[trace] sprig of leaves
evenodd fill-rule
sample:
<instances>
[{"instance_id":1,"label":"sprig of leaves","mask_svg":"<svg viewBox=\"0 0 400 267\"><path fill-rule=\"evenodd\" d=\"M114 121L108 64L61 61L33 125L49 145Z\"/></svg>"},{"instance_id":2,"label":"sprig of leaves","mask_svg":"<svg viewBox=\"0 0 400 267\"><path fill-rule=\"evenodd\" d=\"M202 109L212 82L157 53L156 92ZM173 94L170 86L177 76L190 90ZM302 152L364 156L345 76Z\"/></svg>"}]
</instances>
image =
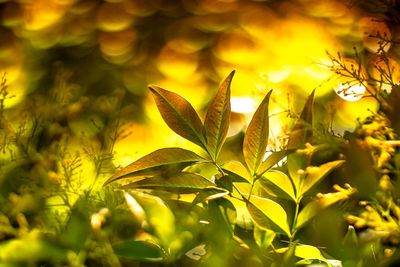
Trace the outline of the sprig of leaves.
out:
<instances>
[{"instance_id":1,"label":"sprig of leaves","mask_svg":"<svg viewBox=\"0 0 400 267\"><path fill-rule=\"evenodd\" d=\"M277 235L287 236L291 241L295 241L297 231L304 226L322 209L344 199L350 194L352 190L342 190L331 198L322 197L307 203L303 203L304 196L310 194L312 188L332 171L342 165L343 161L335 161L316 166L309 166L311 156L303 151L311 147L312 135L314 91L308 98L302 112L289 137L287 149L273 152L265 159L269 135L269 116L268 107L273 90L268 92L254 114L244 134L235 139L235 144L239 141L242 146L235 148L235 158L221 164L219 158L221 150L224 145L229 128L230 112L230 87L234 74L233 70L220 85L218 91L208 107L204 122L189 102L179 95L154 85L149 87L164 121L174 132L202 148L206 154L205 158L191 151L180 148L163 148L150 153L118 171L106 181L105 185L122 180L126 182L120 189L131 191L132 202L141 210L151 210L146 212L146 218L154 229L154 233L161 235L164 229L157 219L157 215L144 199L149 199L160 206L165 213L169 207L157 196L151 197L159 192L178 195L185 194L195 194L191 204L205 203L213 213L219 214L221 227L227 227L226 232L233 238L234 219L219 212L225 210L226 204L233 209L245 208L249 218L255 225L254 236L256 243L263 247L270 246ZM318 249L306 250L317 252L312 255L300 252L304 247L294 249L292 254L303 259L324 259ZM196 168L202 168L204 164L213 166L218 171L212 177L196 172ZM125 255L125 248L132 246L133 250L142 249L142 244L135 241L123 246L119 245L115 249ZM275 165L287 156L288 174L273 169ZM289 215L282 202L288 201L296 207L295 212ZM168 244L165 236L157 236L165 250ZM146 243L144 249L152 252ZM173 236L173 232L168 232L168 236ZM240 203L241 207L231 203ZM168 213L172 219L174 214Z\"/></svg>"}]
</instances>

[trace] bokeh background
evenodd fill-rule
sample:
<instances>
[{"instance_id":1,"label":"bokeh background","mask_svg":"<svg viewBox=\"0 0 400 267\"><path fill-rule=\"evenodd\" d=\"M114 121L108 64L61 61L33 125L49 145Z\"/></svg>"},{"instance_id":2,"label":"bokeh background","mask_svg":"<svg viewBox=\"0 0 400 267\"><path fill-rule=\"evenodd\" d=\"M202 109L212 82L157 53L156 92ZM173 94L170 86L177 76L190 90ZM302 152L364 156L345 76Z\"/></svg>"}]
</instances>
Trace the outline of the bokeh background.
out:
<instances>
[{"instance_id":1,"label":"bokeh background","mask_svg":"<svg viewBox=\"0 0 400 267\"><path fill-rule=\"evenodd\" d=\"M2 136L2 161L15 157L19 150L7 145L7 141L17 136L17 129L36 126L28 118L52 114L38 144L39 149L51 146L53 139L64 143L67 157L72 162L75 154L81 154L80 175L88 181L95 171L104 178L116 167L126 165L139 157L160 147L171 146L191 147L189 143L177 136L163 123L147 88L147 84L155 84L180 94L190 101L202 116L219 83L233 68L237 71L232 84L232 122L230 136L243 129L260 100L270 89L274 90L270 107L271 119L271 148L277 148L283 145L293 120L291 114L297 113L308 95L315 89L321 115L326 126L339 134L356 126L358 119L366 116L378 106L372 97L364 97L357 101L346 101L334 92L345 82L330 69L331 61L326 52L336 55L339 51L348 64L356 64L356 53L361 57L369 75L380 75L371 69L378 61L374 55L379 47L379 40L370 35L381 34L393 40L400 40L400 29L396 20L396 1L304 0L253 0L147 0L1 0L0 5L0 74L5 76L8 94L2 98L2 106L10 121L3 129L9 129ZM399 61L400 49L389 46L384 47L390 57L395 81L400 79Z\"/></svg>"}]
</instances>

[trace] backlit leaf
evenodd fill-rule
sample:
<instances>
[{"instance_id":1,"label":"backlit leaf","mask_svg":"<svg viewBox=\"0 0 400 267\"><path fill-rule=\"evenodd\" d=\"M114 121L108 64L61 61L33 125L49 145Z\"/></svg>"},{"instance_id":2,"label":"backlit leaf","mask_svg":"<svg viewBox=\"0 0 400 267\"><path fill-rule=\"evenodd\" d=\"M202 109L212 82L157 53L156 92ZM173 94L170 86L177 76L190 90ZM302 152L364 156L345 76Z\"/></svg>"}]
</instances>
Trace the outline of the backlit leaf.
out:
<instances>
[{"instance_id":1,"label":"backlit leaf","mask_svg":"<svg viewBox=\"0 0 400 267\"><path fill-rule=\"evenodd\" d=\"M245 161L251 173L253 174L257 173L257 170L265 155L268 142L269 130L269 126L268 105L270 97L272 91L270 91L265 97L254 114L250 123L249 124L244 137L243 148L243 152Z\"/></svg>"},{"instance_id":2,"label":"backlit leaf","mask_svg":"<svg viewBox=\"0 0 400 267\"><path fill-rule=\"evenodd\" d=\"M301 114L290 134L288 142L287 149L295 149L303 148L306 143L311 141L312 135L313 120L313 116L314 90L308 98L305 104ZM288 171L290 176L294 182L297 191L298 189L299 191L301 175L298 174L298 171L305 168L308 158L308 156L298 153L293 153L288 155L287 162Z\"/></svg>"},{"instance_id":3,"label":"backlit leaf","mask_svg":"<svg viewBox=\"0 0 400 267\"><path fill-rule=\"evenodd\" d=\"M262 175L263 174L267 171L271 169L273 167L278 163L287 155L288 151L284 150L280 150L282 151L274 151L270 154L268 158L262 162L257 172L258 175Z\"/></svg>"},{"instance_id":4,"label":"backlit leaf","mask_svg":"<svg viewBox=\"0 0 400 267\"><path fill-rule=\"evenodd\" d=\"M236 134L232 136L227 137L222 147L219 156L218 161L221 165L229 161L235 160L245 164L244 158L243 155L243 145L244 133L245 132L241 131Z\"/></svg>"},{"instance_id":5,"label":"backlit leaf","mask_svg":"<svg viewBox=\"0 0 400 267\"><path fill-rule=\"evenodd\" d=\"M171 176L166 177L158 176L149 178L131 183L128 184L122 187L122 189L130 189L135 188L152 189L170 191L178 193L193 193L208 188L212 188L216 186L216 185L204 177L200 175L193 173L185 172L181 172L183 173L178 173Z\"/></svg>"},{"instance_id":6,"label":"backlit leaf","mask_svg":"<svg viewBox=\"0 0 400 267\"><path fill-rule=\"evenodd\" d=\"M261 230L260 228L256 227L254 227L253 235L256 243L261 249L268 249L271 245L276 235L274 231L268 230Z\"/></svg>"},{"instance_id":7,"label":"backlit leaf","mask_svg":"<svg viewBox=\"0 0 400 267\"><path fill-rule=\"evenodd\" d=\"M374 160L371 154L371 151L366 144L357 140L355 136L350 136L348 145L345 150L345 155L346 159L345 168L347 177L351 178L351 183L359 190L360 198L375 198L377 190L379 190L378 182L379 180L379 175L374 165Z\"/></svg>"},{"instance_id":8,"label":"backlit leaf","mask_svg":"<svg viewBox=\"0 0 400 267\"><path fill-rule=\"evenodd\" d=\"M322 179L328 175L332 170L342 165L345 161L343 160L337 160L335 161L334 161L323 164L318 167L311 166L306 169L306 175L305 175L302 187L302 194L306 193L309 190L315 185Z\"/></svg>"},{"instance_id":9,"label":"backlit leaf","mask_svg":"<svg viewBox=\"0 0 400 267\"><path fill-rule=\"evenodd\" d=\"M226 190L221 188L210 188L212 189L207 189L200 191L196 197L193 201L193 204L201 203L206 201L216 199L221 198L229 194L229 191Z\"/></svg>"},{"instance_id":10,"label":"backlit leaf","mask_svg":"<svg viewBox=\"0 0 400 267\"><path fill-rule=\"evenodd\" d=\"M298 153L292 153L287 156L287 166L289 175L295 186L296 192L300 192L301 188L301 182L304 176L304 169L307 164L307 160L306 156Z\"/></svg>"},{"instance_id":11,"label":"backlit leaf","mask_svg":"<svg viewBox=\"0 0 400 267\"><path fill-rule=\"evenodd\" d=\"M149 88L151 91L155 100L160 113L162 117L168 126L175 132L184 138L204 148L205 141L202 133L203 125L198 115L190 103L185 99L179 95L161 88L155 85L150 85Z\"/></svg>"},{"instance_id":12,"label":"backlit leaf","mask_svg":"<svg viewBox=\"0 0 400 267\"><path fill-rule=\"evenodd\" d=\"M149 224L153 229L158 238L166 245L173 240L175 233L175 217L173 213L170 209L164 202L161 198L151 195L135 191L130 192L131 195L143 209L146 215L146 218Z\"/></svg>"},{"instance_id":13,"label":"backlit leaf","mask_svg":"<svg viewBox=\"0 0 400 267\"><path fill-rule=\"evenodd\" d=\"M278 171L270 171L268 172L267 172L258 180L264 188L265 187L271 190L278 196L285 197L293 200L296 201L296 197L293 185L290 179L285 173Z\"/></svg>"},{"instance_id":14,"label":"backlit leaf","mask_svg":"<svg viewBox=\"0 0 400 267\"><path fill-rule=\"evenodd\" d=\"M230 104L230 86L233 76L235 72L233 70L224 81L220 84L219 89L211 104L209 105L206 116L204 124L204 132L207 142L207 148L214 160L218 157L219 152L225 140L228 131L230 118L231 109Z\"/></svg>"},{"instance_id":15,"label":"backlit leaf","mask_svg":"<svg viewBox=\"0 0 400 267\"><path fill-rule=\"evenodd\" d=\"M179 148L164 148L155 151L139 159L118 171L111 177L105 182L105 185L120 179L124 178L128 178L149 175L153 175L163 173L168 173L181 170L186 167L194 163L204 160L204 159L191 151Z\"/></svg>"},{"instance_id":16,"label":"backlit leaf","mask_svg":"<svg viewBox=\"0 0 400 267\"><path fill-rule=\"evenodd\" d=\"M302 227L313 218L322 210L340 201L348 199L350 195L354 193L356 189L340 189L340 191L334 193L320 194L318 198L308 203L300 212L296 222L296 230Z\"/></svg>"},{"instance_id":17,"label":"backlit leaf","mask_svg":"<svg viewBox=\"0 0 400 267\"><path fill-rule=\"evenodd\" d=\"M288 149L297 149L303 147L306 142L309 142L312 136L313 116L314 95L315 91L313 91L308 98L301 113L300 117L297 121L289 136L288 145Z\"/></svg>"},{"instance_id":18,"label":"backlit leaf","mask_svg":"<svg viewBox=\"0 0 400 267\"><path fill-rule=\"evenodd\" d=\"M232 161L225 163L222 167L223 171L229 175L232 176L234 182L251 182L248 172L246 168L241 162L237 161Z\"/></svg>"},{"instance_id":19,"label":"backlit leaf","mask_svg":"<svg viewBox=\"0 0 400 267\"><path fill-rule=\"evenodd\" d=\"M284 209L277 203L269 199L256 196L253 195L248 205L248 210L252 218L256 225L262 229L270 230L277 227L280 232L284 233L288 236L291 235L287 219L287 215Z\"/></svg>"},{"instance_id":20,"label":"backlit leaf","mask_svg":"<svg viewBox=\"0 0 400 267\"><path fill-rule=\"evenodd\" d=\"M68 251L64 248L57 246L52 242L38 236L38 231L34 229L30 234L26 235L21 238L15 238L8 240L3 240L0 244L0 266L5 266L9 267L14 266L27 266L23 263L31 263L34 265L35 263L44 262L49 265L56 266L62 265L61 262L66 262Z\"/></svg>"},{"instance_id":21,"label":"backlit leaf","mask_svg":"<svg viewBox=\"0 0 400 267\"><path fill-rule=\"evenodd\" d=\"M164 254L161 248L151 243L144 241L129 240L131 241L126 241L118 243L113 245L113 250L116 255L127 258L135 260L154 262L161 262L164 258Z\"/></svg>"},{"instance_id":22,"label":"backlit leaf","mask_svg":"<svg viewBox=\"0 0 400 267\"><path fill-rule=\"evenodd\" d=\"M319 249L313 246L307 245L297 245L295 249L295 256L305 259L316 259L323 260L325 259L322 255Z\"/></svg>"}]
</instances>

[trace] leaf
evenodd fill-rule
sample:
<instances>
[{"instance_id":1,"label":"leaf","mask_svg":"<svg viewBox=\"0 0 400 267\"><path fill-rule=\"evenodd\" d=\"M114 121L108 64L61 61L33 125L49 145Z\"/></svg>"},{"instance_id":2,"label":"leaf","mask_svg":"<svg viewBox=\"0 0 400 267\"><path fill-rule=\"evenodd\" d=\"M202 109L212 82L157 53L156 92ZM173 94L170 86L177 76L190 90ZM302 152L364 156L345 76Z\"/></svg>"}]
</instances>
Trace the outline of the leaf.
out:
<instances>
[{"instance_id":1,"label":"leaf","mask_svg":"<svg viewBox=\"0 0 400 267\"><path fill-rule=\"evenodd\" d=\"M313 246L307 245L297 245L295 249L295 256L296 256L303 259L312 259L325 260L325 259L322 255L319 249Z\"/></svg>"},{"instance_id":2,"label":"leaf","mask_svg":"<svg viewBox=\"0 0 400 267\"><path fill-rule=\"evenodd\" d=\"M104 185L106 185L117 180L124 178L128 178L140 176L160 174L163 173L168 173L172 171L178 171L194 163L204 160L204 159L191 151L179 148L164 148L155 151L139 159L118 171L111 177L106 181Z\"/></svg>"},{"instance_id":3,"label":"leaf","mask_svg":"<svg viewBox=\"0 0 400 267\"><path fill-rule=\"evenodd\" d=\"M238 161L244 164L245 164L244 158L243 155L243 147L244 133L245 132L241 131L236 134L232 136L226 138L226 139L221 149L218 160L219 163L222 164L233 160Z\"/></svg>"},{"instance_id":4,"label":"leaf","mask_svg":"<svg viewBox=\"0 0 400 267\"><path fill-rule=\"evenodd\" d=\"M153 262L158 262L163 261L165 256L162 251L160 247L159 247L154 244L144 241L129 240L131 241L126 241L118 243L113 245L113 250L116 255L127 258L135 260Z\"/></svg>"},{"instance_id":5,"label":"leaf","mask_svg":"<svg viewBox=\"0 0 400 267\"><path fill-rule=\"evenodd\" d=\"M308 98L305 104L300 116L290 134L287 147L288 150L303 148L306 143L311 141L313 128L313 111L314 95L315 91L313 91ZM288 171L290 176L294 182L297 192L299 190L301 175L298 174L298 170L305 168L306 163L308 159L308 156L298 153L293 153L288 155L287 159L287 163Z\"/></svg>"},{"instance_id":6,"label":"leaf","mask_svg":"<svg viewBox=\"0 0 400 267\"><path fill-rule=\"evenodd\" d=\"M281 196L285 196L285 197L293 200L296 201L296 195L294 190L293 185L290 179L285 173L278 171L268 171L258 180L264 188L265 187L271 190L277 194L275 195Z\"/></svg>"},{"instance_id":7,"label":"leaf","mask_svg":"<svg viewBox=\"0 0 400 267\"><path fill-rule=\"evenodd\" d=\"M245 161L249 169L252 174L256 174L259 166L263 159L266 152L267 145L268 143L269 127L268 105L272 89L265 97L253 116L251 121L249 124L244 137L243 148L243 152Z\"/></svg>"},{"instance_id":8,"label":"leaf","mask_svg":"<svg viewBox=\"0 0 400 267\"><path fill-rule=\"evenodd\" d=\"M67 222L62 232L62 238L64 245L69 247L77 252L85 247L85 243L91 236L92 230L91 232L90 218L88 213L89 205L89 201L87 195L84 195L77 199L77 200L72 208Z\"/></svg>"},{"instance_id":9,"label":"leaf","mask_svg":"<svg viewBox=\"0 0 400 267\"><path fill-rule=\"evenodd\" d=\"M379 175L377 171L374 166L374 160L371 154L370 150L366 144L361 142L358 139L357 141L355 136L351 136L348 145L344 151L346 160L345 167L347 177L351 178L351 183L357 188L361 198L370 198L374 199L376 197L376 193L379 188L378 182L379 180Z\"/></svg>"},{"instance_id":10,"label":"leaf","mask_svg":"<svg viewBox=\"0 0 400 267\"><path fill-rule=\"evenodd\" d=\"M254 236L254 240L259 247L264 250L268 249L271 245L276 235L274 231L268 230L263 230L257 227L254 227L253 236Z\"/></svg>"},{"instance_id":11,"label":"leaf","mask_svg":"<svg viewBox=\"0 0 400 267\"><path fill-rule=\"evenodd\" d=\"M193 173L185 172L181 172L168 177L157 176L134 182L123 186L122 189L134 189L132 188L140 189L138 188L147 189L152 189L170 191L183 194L190 193L198 192L204 189L211 188L215 187L216 185L204 177L200 175Z\"/></svg>"},{"instance_id":12,"label":"leaf","mask_svg":"<svg viewBox=\"0 0 400 267\"><path fill-rule=\"evenodd\" d=\"M303 179L304 175L299 173L299 170L304 170L307 161L305 156L298 153L292 153L287 156L287 166L289 175L295 186L296 192L300 192L300 188L302 179Z\"/></svg>"},{"instance_id":13,"label":"leaf","mask_svg":"<svg viewBox=\"0 0 400 267\"><path fill-rule=\"evenodd\" d=\"M193 204L201 203L206 201L221 198L229 194L229 191L226 190L221 188L214 188L210 189L207 189L200 191L193 201Z\"/></svg>"},{"instance_id":14,"label":"leaf","mask_svg":"<svg viewBox=\"0 0 400 267\"><path fill-rule=\"evenodd\" d=\"M309 142L312 136L313 117L313 113L314 97L315 90L313 90L307 100L301 113L300 117L297 121L289 136L288 144L287 149L297 149L303 147L306 142Z\"/></svg>"},{"instance_id":15,"label":"leaf","mask_svg":"<svg viewBox=\"0 0 400 267\"><path fill-rule=\"evenodd\" d=\"M287 215L284 209L277 203L269 199L256 196L251 196L251 200L248 204L247 208L252 218L256 225L262 229L271 230L272 227L276 226L280 232L284 233L288 236L292 236L291 235L287 219Z\"/></svg>"},{"instance_id":16,"label":"leaf","mask_svg":"<svg viewBox=\"0 0 400 267\"><path fill-rule=\"evenodd\" d=\"M232 177L233 182L245 182L249 183L252 182L250 177L246 168L241 162L237 161L231 161L226 163L222 166L222 170L230 176Z\"/></svg>"},{"instance_id":17,"label":"leaf","mask_svg":"<svg viewBox=\"0 0 400 267\"><path fill-rule=\"evenodd\" d=\"M131 195L143 209L146 215L146 218L148 222L153 229L157 236L163 243L164 245L168 245L173 239L175 235L175 218L173 213L170 209L164 202L161 198L151 195L135 191L131 191Z\"/></svg>"},{"instance_id":18,"label":"leaf","mask_svg":"<svg viewBox=\"0 0 400 267\"><path fill-rule=\"evenodd\" d=\"M310 202L301 210L297 219L295 228L298 229L302 227L313 218L321 211L326 208L340 201L348 199L350 195L357 191L354 189L340 189L340 191L332 193L322 194L318 194L318 198Z\"/></svg>"},{"instance_id":19,"label":"leaf","mask_svg":"<svg viewBox=\"0 0 400 267\"><path fill-rule=\"evenodd\" d=\"M0 266L29 266L29 264L33 266L40 266L38 262L45 262L50 266L60 266L67 260L68 250L60 247L54 243L45 239L38 238L38 230L32 230L29 234L22 237L8 240L3 240L0 244ZM10 265L14 263L17 265Z\"/></svg>"},{"instance_id":20,"label":"leaf","mask_svg":"<svg viewBox=\"0 0 400 267\"><path fill-rule=\"evenodd\" d=\"M330 162L321 165L318 167L307 167L301 191L302 191L302 195L308 191L322 179L328 175L331 171L340 166L346 161L343 160L338 160Z\"/></svg>"},{"instance_id":21,"label":"leaf","mask_svg":"<svg viewBox=\"0 0 400 267\"><path fill-rule=\"evenodd\" d=\"M345 246L347 248L351 248L358 247L358 239L356 231L353 225L348 225L348 229L345 236L344 235L343 242L343 246Z\"/></svg>"},{"instance_id":22,"label":"leaf","mask_svg":"<svg viewBox=\"0 0 400 267\"><path fill-rule=\"evenodd\" d=\"M234 227L236 222L237 214L236 209L232 203L228 200L224 198L219 198L208 203L208 211L210 215L210 224L214 230L218 231L218 235L225 234L223 235L233 236L234 232Z\"/></svg>"},{"instance_id":23,"label":"leaf","mask_svg":"<svg viewBox=\"0 0 400 267\"><path fill-rule=\"evenodd\" d=\"M151 91L155 100L159 111L166 124L176 133L186 139L204 148L205 148L205 141L202 133L203 125L198 115L190 103L185 99L179 95L161 88L155 85L150 85L149 88Z\"/></svg>"},{"instance_id":24,"label":"leaf","mask_svg":"<svg viewBox=\"0 0 400 267\"><path fill-rule=\"evenodd\" d=\"M230 118L231 109L230 104L230 87L232 79L234 75L235 71L232 71L224 81L220 84L219 89L211 104L209 105L206 116L204 124L204 132L207 142L207 149L209 152L211 157L216 160L222 146L224 142L228 131Z\"/></svg>"},{"instance_id":25,"label":"leaf","mask_svg":"<svg viewBox=\"0 0 400 267\"><path fill-rule=\"evenodd\" d=\"M269 170L282 160L287 154L289 152L286 150L283 150L279 151L273 151L266 160L262 162L257 172L257 175L261 176L262 175L267 171Z\"/></svg>"}]
</instances>

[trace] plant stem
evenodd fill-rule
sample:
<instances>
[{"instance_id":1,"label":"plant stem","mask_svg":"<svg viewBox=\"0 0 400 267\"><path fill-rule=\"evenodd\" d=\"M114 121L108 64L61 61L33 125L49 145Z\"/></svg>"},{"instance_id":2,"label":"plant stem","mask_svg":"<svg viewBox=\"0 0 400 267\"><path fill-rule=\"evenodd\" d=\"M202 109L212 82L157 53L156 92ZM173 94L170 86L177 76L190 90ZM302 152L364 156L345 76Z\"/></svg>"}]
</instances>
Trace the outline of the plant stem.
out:
<instances>
[{"instance_id":1,"label":"plant stem","mask_svg":"<svg viewBox=\"0 0 400 267\"><path fill-rule=\"evenodd\" d=\"M299 213L300 204L301 198L298 198L296 202L295 209L295 211L292 225L291 230L291 234L290 239L291 243L294 239L295 235L297 231L296 226Z\"/></svg>"}]
</instances>

